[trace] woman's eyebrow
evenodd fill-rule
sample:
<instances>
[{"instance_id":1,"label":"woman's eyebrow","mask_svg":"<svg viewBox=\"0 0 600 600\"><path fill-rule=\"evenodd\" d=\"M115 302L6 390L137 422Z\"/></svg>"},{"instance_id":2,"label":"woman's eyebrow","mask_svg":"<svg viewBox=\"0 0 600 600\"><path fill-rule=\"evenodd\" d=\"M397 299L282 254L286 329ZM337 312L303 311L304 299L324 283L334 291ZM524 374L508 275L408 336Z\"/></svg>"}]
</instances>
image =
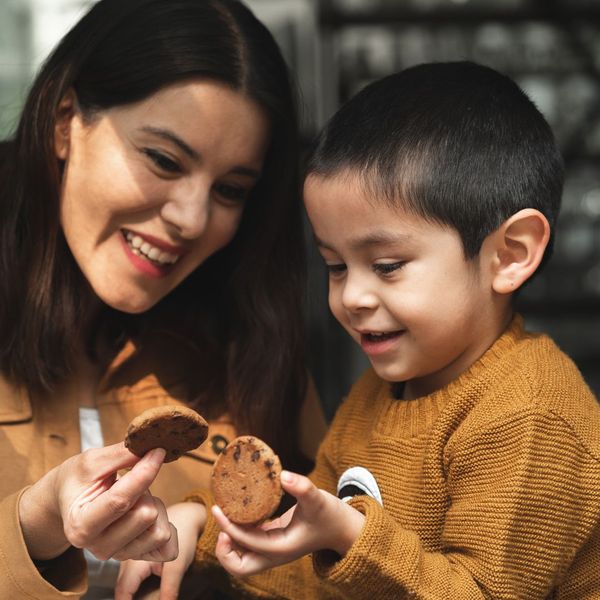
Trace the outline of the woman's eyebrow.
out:
<instances>
[{"instance_id":1,"label":"woman's eyebrow","mask_svg":"<svg viewBox=\"0 0 600 600\"><path fill-rule=\"evenodd\" d=\"M171 130L149 126L145 126L140 128L141 131L154 135L171 142L177 146L186 154L191 158L196 161L200 159L200 154L192 148Z\"/></svg>"},{"instance_id":2,"label":"woman's eyebrow","mask_svg":"<svg viewBox=\"0 0 600 600\"><path fill-rule=\"evenodd\" d=\"M163 128L159 128L151 126L145 126L140 128L141 131L157 136L174 144L182 150L187 155L195 161L199 161L201 157L199 153L191 147L171 130ZM249 177L256 180L260 178L261 172L255 169L243 166L235 166L231 172L233 173Z\"/></svg>"}]
</instances>

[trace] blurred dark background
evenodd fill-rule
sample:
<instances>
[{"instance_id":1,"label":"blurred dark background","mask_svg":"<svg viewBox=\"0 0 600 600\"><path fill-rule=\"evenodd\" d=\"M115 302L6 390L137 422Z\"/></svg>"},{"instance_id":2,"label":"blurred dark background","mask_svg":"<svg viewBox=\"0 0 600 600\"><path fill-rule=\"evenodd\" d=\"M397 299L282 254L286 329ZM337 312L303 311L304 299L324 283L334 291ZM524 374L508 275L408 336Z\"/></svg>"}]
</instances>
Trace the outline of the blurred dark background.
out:
<instances>
[{"instance_id":1,"label":"blurred dark background","mask_svg":"<svg viewBox=\"0 0 600 600\"><path fill-rule=\"evenodd\" d=\"M548 332L579 366L589 384L600 397L600 0L250 0L246 2L274 33L296 77L302 96L303 136L305 145L342 102L375 78L424 61L471 60L491 66L516 80L541 110L553 128L565 158L567 177L554 257L544 272L525 290L518 303L529 328ZM9 136L28 85L40 61L92 0L0 0L0 137ZM308 304L313 374L329 417L368 362L330 315L327 306L327 276L307 230L310 248Z\"/></svg>"}]
</instances>

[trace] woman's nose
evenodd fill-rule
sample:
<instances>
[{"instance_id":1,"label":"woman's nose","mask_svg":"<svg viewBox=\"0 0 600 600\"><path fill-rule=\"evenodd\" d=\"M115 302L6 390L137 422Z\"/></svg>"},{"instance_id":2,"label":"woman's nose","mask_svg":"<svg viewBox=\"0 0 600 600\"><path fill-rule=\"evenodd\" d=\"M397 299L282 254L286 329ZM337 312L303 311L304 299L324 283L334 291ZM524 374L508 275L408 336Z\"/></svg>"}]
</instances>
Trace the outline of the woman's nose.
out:
<instances>
[{"instance_id":1,"label":"woman's nose","mask_svg":"<svg viewBox=\"0 0 600 600\"><path fill-rule=\"evenodd\" d=\"M200 237L205 231L210 219L210 197L211 193L210 186L199 186L192 189L189 185L175 191L170 198L163 206L161 210L161 217L176 229L179 236L184 239L194 239Z\"/></svg>"}]
</instances>

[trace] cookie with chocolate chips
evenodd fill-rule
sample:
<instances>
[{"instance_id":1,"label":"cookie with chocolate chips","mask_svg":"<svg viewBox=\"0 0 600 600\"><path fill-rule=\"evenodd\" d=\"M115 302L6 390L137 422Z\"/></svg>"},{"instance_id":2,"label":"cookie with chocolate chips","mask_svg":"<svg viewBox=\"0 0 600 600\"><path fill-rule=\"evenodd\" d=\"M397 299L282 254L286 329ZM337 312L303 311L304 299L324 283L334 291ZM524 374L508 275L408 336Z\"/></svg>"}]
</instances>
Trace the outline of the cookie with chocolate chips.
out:
<instances>
[{"instance_id":1,"label":"cookie with chocolate chips","mask_svg":"<svg viewBox=\"0 0 600 600\"><path fill-rule=\"evenodd\" d=\"M189 408L176 405L169 405L148 409L133 419L129 424L125 441L125 446L132 452L138 456L142 456L151 449L160 447L166 449L165 463L173 461L177 459L186 452L194 449L204 442L208 434L208 423L200 414Z\"/></svg>"},{"instance_id":2,"label":"cookie with chocolate chips","mask_svg":"<svg viewBox=\"0 0 600 600\"><path fill-rule=\"evenodd\" d=\"M279 458L267 444L255 436L240 436L229 443L219 456L214 466L211 479L212 492L216 503L231 521L240 524L258 524L272 515L279 505L283 492L280 481L281 465Z\"/></svg>"}]
</instances>

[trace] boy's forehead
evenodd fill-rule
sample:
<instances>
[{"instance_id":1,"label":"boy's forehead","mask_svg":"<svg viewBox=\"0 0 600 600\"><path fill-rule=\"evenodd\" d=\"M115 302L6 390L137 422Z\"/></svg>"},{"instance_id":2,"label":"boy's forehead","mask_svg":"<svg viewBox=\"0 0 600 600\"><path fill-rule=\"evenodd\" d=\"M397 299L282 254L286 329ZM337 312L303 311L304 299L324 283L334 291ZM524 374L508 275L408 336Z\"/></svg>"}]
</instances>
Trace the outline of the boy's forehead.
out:
<instances>
[{"instance_id":1,"label":"boy's forehead","mask_svg":"<svg viewBox=\"0 0 600 600\"><path fill-rule=\"evenodd\" d=\"M304 196L305 206L312 226L315 242L322 248L332 248L342 242L347 249L358 250L380 247L395 247L412 245L424 230L430 231L432 224L413 212L407 212L403 205L395 206L382 200L374 200L371 193L359 178L346 173L341 175L310 175L305 179Z\"/></svg>"},{"instance_id":2,"label":"boy's forehead","mask_svg":"<svg viewBox=\"0 0 600 600\"><path fill-rule=\"evenodd\" d=\"M343 169L345 170L328 173L309 173L305 179L304 184L304 190L317 192L323 188L342 187L340 188L362 186L360 175L352 169Z\"/></svg>"},{"instance_id":3,"label":"boy's forehead","mask_svg":"<svg viewBox=\"0 0 600 600\"><path fill-rule=\"evenodd\" d=\"M377 229L368 229L361 233L355 235L351 235L345 240L347 245L350 249L358 251L370 248L385 246L397 246L401 245L406 246L413 240L413 235L390 228L381 227ZM321 240L315 232L314 238L317 245L323 248L330 248L326 240Z\"/></svg>"}]
</instances>

